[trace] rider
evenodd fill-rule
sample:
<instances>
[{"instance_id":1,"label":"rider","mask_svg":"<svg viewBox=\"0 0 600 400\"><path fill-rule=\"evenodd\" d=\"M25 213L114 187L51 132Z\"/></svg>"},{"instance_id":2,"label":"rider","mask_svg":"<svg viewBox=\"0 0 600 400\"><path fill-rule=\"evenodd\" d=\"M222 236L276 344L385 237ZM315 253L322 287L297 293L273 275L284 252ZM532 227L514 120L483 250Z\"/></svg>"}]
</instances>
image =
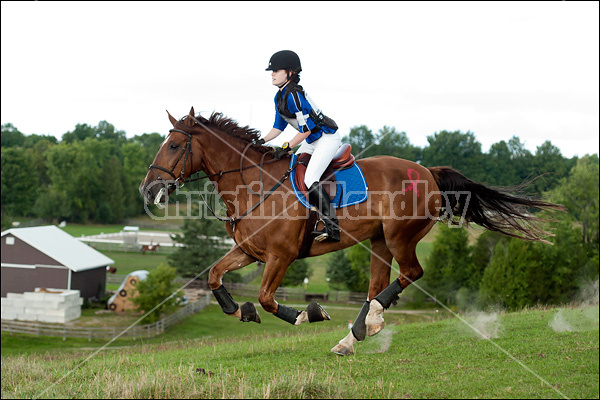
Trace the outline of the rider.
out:
<instances>
[{"instance_id":1,"label":"rider","mask_svg":"<svg viewBox=\"0 0 600 400\"><path fill-rule=\"evenodd\" d=\"M297 153L307 153L312 155L306 170L304 181L309 191L308 196L309 202L318 209L325 226L325 232L315 232L322 239L326 238L333 241L339 241L339 230L337 218L329 196L325 190L318 182L340 146L341 138L334 121L323 114L299 84L300 78L299 74L302 70L299 57L295 52L288 50L283 50L272 55L267 70L272 72L272 84L280 88L274 97L276 111L275 120L272 130L264 137L265 143L275 138L285 129L288 124L292 125L298 132L291 140L275 150L275 156L278 160L295 146L302 143Z\"/></svg>"}]
</instances>

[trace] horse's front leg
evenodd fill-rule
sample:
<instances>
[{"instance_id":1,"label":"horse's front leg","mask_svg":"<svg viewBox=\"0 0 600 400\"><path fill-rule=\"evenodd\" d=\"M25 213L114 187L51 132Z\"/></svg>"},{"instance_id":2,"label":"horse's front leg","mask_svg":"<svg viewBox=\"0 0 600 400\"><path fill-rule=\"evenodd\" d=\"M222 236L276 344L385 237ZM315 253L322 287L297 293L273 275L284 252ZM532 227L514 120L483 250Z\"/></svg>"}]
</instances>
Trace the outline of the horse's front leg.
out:
<instances>
[{"instance_id":1,"label":"horse's front leg","mask_svg":"<svg viewBox=\"0 0 600 400\"><path fill-rule=\"evenodd\" d=\"M244 267L255 261L253 258L247 255L236 245L215 265L210 269L208 282L209 286L222 309L225 314L238 318L243 322L254 322L261 323L260 318L253 303L248 302L239 307L225 288L222 283L222 279L225 273Z\"/></svg>"},{"instance_id":2,"label":"horse's front leg","mask_svg":"<svg viewBox=\"0 0 600 400\"><path fill-rule=\"evenodd\" d=\"M325 320L331 320L326 311L316 302L311 303L305 311L299 311L293 308L283 305L278 304L274 298L276 290L280 286L289 265L293 260L270 257L267 261L261 284L259 296L259 301L264 310L273 314L277 317L291 324L296 325L306 322L317 322Z\"/></svg>"},{"instance_id":3,"label":"horse's front leg","mask_svg":"<svg viewBox=\"0 0 600 400\"><path fill-rule=\"evenodd\" d=\"M371 313L371 307L375 304L379 303L371 301L378 294L385 289L389 282L390 278L392 255L387 246L384 237L371 238L370 283L368 297L355 320L350 332L346 337L339 341L338 345L334 346L331 350L334 354L347 355L354 353L354 344L365 339L366 335L372 331L369 327L377 326L380 331L383 327L383 308L379 314ZM371 325L367 324L368 315L371 315Z\"/></svg>"}]
</instances>

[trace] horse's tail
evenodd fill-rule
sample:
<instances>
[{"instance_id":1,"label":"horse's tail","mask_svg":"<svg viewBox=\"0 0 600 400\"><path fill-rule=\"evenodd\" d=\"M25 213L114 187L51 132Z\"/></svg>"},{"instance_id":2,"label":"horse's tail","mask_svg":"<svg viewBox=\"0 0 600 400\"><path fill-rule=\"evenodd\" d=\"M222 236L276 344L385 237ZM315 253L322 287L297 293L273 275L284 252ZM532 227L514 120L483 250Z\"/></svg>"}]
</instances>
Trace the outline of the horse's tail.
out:
<instances>
[{"instance_id":1,"label":"horse's tail","mask_svg":"<svg viewBox=\"0 0 600 400\"><path fill-rule=\"evenodd\" d=\"M554 235L544 230L541 225L550 219L537 217L528 210L533 207L542 210L567 210L564 206L551 203L529 197L520 193L531 181L523 183L512 188L493 188L472 181L451 167L434 167L429 169L435 180L442 195L444 211L441 216L447 218L455 224L463 222L477 224L491 230L522 239L550 243L543 238Z\"/></svg>"}]
</instances>

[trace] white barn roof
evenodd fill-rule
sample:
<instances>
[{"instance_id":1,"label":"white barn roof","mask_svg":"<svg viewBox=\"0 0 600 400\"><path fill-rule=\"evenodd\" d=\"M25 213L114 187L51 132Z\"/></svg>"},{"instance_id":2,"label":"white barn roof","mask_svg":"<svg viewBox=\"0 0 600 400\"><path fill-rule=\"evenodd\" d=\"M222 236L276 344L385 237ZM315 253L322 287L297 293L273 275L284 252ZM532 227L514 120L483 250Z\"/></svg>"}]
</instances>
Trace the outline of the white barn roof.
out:
<instances>
[{"instance_id":1,"label":"white barn roof","mask_svg":"<svg viewBox=\"0 0 600 400\"><path fill-rule=\"evenodd\" d=\"M96 250L78 240L54 225L46 226L20 228L12 228L2 232L1 237L11 234L72 270L72 271L77 272L109 265L114 264L114 261Z\"/></svg>"}]
</instances>

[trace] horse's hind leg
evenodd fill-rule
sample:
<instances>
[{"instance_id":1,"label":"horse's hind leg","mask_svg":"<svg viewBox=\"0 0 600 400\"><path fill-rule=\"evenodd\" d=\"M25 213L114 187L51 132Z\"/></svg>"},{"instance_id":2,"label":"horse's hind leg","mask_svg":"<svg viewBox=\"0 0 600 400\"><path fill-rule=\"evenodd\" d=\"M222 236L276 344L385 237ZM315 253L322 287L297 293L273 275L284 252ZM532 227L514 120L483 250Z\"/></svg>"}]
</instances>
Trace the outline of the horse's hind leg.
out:
<instances>
[{"instance_id":1,"label":"horse's hind leg","mask_svg":"<svg viewBox=\"0 0 600 400\"><path fill-rule=\"evenodd\" d=\"M400 240L393 240L394 235L388 235L389 250L400 267L400 276L378 294L374 298L370 305L369 311L366 318L367 335L372 336L380 332L384 325L383 318L383 312L393 303L397 300L400 293L412 283L420 278L423 274L423 270L417 259L416 252L416 246L418 242L431 228L436 220L432 220L425 227L414 236L410 242L404 242Z\"/></svg>"},{"instance_id":2,"label":"horse's hind leg","mask_svg":"<svg viewBox=\"0 0 600 400\"><path fill-rule=\"evenodd\" d=\"M225 273L244 267L255 261L254 259L247 255L237 246L232 249L215 265L210 269L208 282L209 286L222 309L225 314L239 318L242 322L261 322L255 307L251 302L244 303L240 308L222 284L222 279Z\"/></svg>"},{"instance_id":3,"label":"horse's hind leg","mask_svg":"<svg viewBox=\"0 0 600 400\"><path fill-rule=\"evenodd\" d=\"M387 247L383 236L371 239L371 248L370 281L368 297L355 320L350 333L331 349L332 352L341 355L354 354L353 344L357 342L365 339L367 332L366 318L370 308L371 300L388 286L390 280L391 264L393 256ZM382 323L384 318L381 318Z\"/></svg>"}]
</instances>

